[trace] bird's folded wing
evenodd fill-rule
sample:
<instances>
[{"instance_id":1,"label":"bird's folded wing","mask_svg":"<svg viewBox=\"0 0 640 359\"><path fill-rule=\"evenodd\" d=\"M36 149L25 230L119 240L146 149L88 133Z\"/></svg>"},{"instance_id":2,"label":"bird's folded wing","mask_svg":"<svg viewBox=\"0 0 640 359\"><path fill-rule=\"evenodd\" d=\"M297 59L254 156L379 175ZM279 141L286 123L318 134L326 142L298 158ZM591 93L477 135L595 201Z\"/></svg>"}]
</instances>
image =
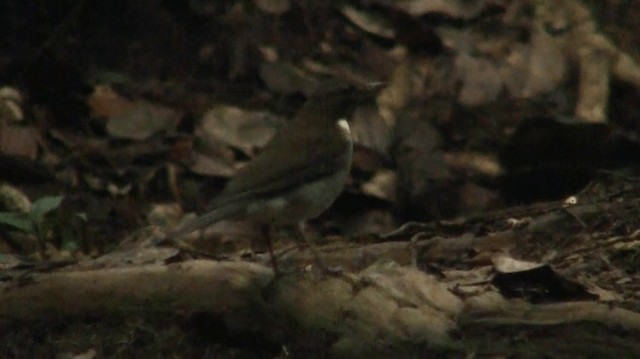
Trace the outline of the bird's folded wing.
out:
<instances>
[{"instance_id":1,"label":"bird's folded wing","mask_svg":"<svg viewBox=\"0 0 640 359\"><path fill-rule=\"evenodd\" d=\"M295 187L332 174L341 169L343 170L350 165L352 148L352 144L340 136L338 129L331 121L327 121L329 127L305 128L294 121L294 124L277 133L273 140L265 148L261 154L245 165L230 181L225 189L212 203L213 208L251 196L266 196Z\"/></svg>"},{"instance_id":2,"label":"bird's folded wing","mask_svg":"<svg viewBox=\"0 0 640 359\"><path fill-rule=\"evenodd\" d=\"M340 165L339 161L345 161L339 158L334 158L328 163L325 158L325 163L312 166L305 164L292 167L284 168L279 171L271 172L269 176L261 177L252 177L257 179L248 184L248 180L237 184L232 182L219 196L215 198L211 205L212 208L217 208L229 203L240 201L249 197L257 199L264 198L277 197L278 193L282 193L335 174L336 168Z\"/></svg>"}]
</instances>

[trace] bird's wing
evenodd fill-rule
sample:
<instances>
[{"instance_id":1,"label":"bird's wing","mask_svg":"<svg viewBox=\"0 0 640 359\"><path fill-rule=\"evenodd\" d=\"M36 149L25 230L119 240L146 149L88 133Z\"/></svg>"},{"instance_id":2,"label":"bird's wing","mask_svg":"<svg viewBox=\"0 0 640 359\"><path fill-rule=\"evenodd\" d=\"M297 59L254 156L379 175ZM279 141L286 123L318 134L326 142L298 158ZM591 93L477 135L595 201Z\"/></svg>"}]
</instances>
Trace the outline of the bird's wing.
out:
<instances>
[{"instance_id":1,"label":"bird's wing","mask_svg":"<svg viewBox=\"0 0 640 359\"><path fill-rule=\"evenodd\" d=\"M345 146L352 146L347 143L334 146L333 141L328 141L316 137L310 138L303 138L290 131L282 131L261 154L242 168L235 177L231 179L224 191L211 203L213 208L239 200L249 195L254 196L268 196L274 193L294 187L306 182L333 174L345 159ZM272 153L285 154L281 161L273 161Z\"/></svg>"}]
</instances>

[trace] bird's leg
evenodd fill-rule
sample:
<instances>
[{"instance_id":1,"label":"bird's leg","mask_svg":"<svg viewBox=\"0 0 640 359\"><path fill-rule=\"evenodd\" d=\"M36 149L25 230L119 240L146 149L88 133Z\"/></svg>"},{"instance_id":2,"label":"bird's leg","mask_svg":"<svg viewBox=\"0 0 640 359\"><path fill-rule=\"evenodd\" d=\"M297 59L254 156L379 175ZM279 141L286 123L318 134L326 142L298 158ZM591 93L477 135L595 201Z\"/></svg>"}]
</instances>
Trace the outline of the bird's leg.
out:
<instances>
[{"instance_id":1,"label":"bird's leg","mask_svg":"<svg viewBox=\"0 0 640 359\"><path fill-rule=\"evenodd\" d=\"M261 225L263 226L260 226L260 230L263 236L265 237L270 257L271 264L274 272L274 277L279 277L281 273L280 272L277 263L276 257L274 253L273 248L271 234L269 226L265 225Z\"/></svg>"},{"instance_id":2,"label":"bird's leg","mask_svg":"<svg viewBox=\"0 0 640 359\"><path fill-rule=\"evenodd\" d=\"M306 233L306 223L302 220L298 225L298 231L299 235L303 238L313 256L317 266L319 267L324 274L336 274L341 272L341 268L331 268L326 265L320 256L318 252L317 248Z\"/></svg>"}]
</instances>

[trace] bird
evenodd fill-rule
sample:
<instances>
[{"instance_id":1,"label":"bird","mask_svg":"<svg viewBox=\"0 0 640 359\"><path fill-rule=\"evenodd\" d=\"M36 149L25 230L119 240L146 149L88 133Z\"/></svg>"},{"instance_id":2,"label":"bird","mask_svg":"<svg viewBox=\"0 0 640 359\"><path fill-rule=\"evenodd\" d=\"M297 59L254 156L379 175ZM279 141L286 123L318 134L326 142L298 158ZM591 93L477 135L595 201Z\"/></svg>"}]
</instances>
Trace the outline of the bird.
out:
<instances>
[{"instance_id":1,"label":"bird","mask_svg":"<svg viewBox=\"0 0 640 359\"><path fill-rule=\"evenodd\" d=\"M280 130L258 155L238 170L222 191L210 204L211 211L187 223L166 235L165 239L174 240L193 231L201 229L221 220L244 220L260 225L266 237L272 265L275 275L279 273L267 228L274 226L297 226L322 271L328 270L309 239L304 233L303 225L306 220L319 216L337 199L345 185L351 168L353 153L353 141L347 120L360 100L380 87L379 82L357 87L335 79L320 83L287 126Z\"/></svg>"}]
</instances>

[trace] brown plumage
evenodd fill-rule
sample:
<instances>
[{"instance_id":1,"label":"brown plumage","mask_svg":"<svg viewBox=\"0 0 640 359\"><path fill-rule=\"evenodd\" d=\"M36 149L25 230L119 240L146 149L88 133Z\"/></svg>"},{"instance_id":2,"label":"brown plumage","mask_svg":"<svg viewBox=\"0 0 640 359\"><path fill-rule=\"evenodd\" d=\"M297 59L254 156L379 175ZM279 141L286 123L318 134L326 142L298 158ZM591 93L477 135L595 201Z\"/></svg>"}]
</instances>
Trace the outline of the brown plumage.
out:
<instances>
[{"instance_id":1,"label":"brown plumage","mask_svg":"<svg viewBox=\"0 0 640 359\"><path fill-rule=\"evenodd\" d=\"M351 166L353 146L350 130L345 118L350 115L355 105L359 91L352 87L336 81L330 81L320 85L287 126L276 134L272 140L258 156L241 168L211 205L212 210L167 235L167 239L171 240L224 219L243 219L262 225L283 224L295 224L319 215L331 205L342 191ZM321 262L315 252L316 260Z\"/></svg>"}]
</instances>

